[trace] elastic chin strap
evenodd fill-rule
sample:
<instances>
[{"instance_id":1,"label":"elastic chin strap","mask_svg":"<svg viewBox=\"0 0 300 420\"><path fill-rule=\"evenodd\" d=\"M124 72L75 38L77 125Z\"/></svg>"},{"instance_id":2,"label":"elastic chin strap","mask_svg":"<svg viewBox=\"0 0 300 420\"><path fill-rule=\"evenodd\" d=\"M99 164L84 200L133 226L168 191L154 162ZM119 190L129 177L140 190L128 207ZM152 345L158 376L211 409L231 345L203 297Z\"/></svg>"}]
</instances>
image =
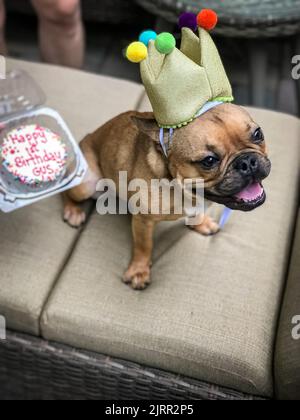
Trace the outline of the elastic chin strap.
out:
<instances>
[{"instance_id":1,"label":"elastic chin strap","mask_svg":"<svg viewBox=\"0 0 300 420\"><path fill-rule=\"evenodd\" d=\"M225 207L222 213L219 223L220 229L223 229L226 225L229 220L230 217L233 211L234 210L228 209L230 208Z\"/></svg>"},{"instance_id":2,"label":"elastic chin strap","mask_svg":"<svg viewBox=\"0 0 300 420\"><path fill-rule=\"evenodd\" d=\"M172 146L174 130L173 128L168 129L168 140L166 144L165 141L165 130L164 128L160 128L159 140L160 142L161 147L166 158L168 159L171 146ZM217 101L211 101L206 103L196 115L195 118L198 118L210 110L222 104L223 104L223 102ZM227 223L231 215L232 211L232 210L226 207L225 208L221 216L221 218L219 224L221 229L223 229Z\"/></svg>"},{"instance_id":3,"label":"elastic chin strap","mask_svg":"<svg viewBox=\"0 0 300 420\"><path fill-rule=\"evenodd\" d=\"M169 152L169 151L172 145L173 139L174 129L169 129L168 136L168 140L166 145L165 140L165 135L164 128L160 128L160 144L164 153L165 156L168 160Z\"/></svg>"}]
</instances>

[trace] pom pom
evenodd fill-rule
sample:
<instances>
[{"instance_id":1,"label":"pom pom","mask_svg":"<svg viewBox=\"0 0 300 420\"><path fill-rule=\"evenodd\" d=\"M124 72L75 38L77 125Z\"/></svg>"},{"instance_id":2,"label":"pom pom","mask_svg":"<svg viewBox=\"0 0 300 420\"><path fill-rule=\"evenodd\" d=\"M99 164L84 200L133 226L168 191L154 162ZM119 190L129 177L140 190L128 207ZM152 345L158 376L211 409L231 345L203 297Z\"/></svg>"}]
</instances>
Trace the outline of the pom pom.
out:
<instances>
[{"instance_id":1,"label":"pom pom","mask_svg":"<svg viewBox=\"0 0 300 420\"><path fill-rule=\"evenodd\" d=\"M158 35L155 41L155 44L156 48L160 53L168 55L169 54L173 51L176 46L176 41L173 35L170 33L165 32Z\"/></svg>"},{"instance_id":2,"label":"pom pom","mask_svg":"<svg viewBox=\"0 0 300 420\"><path fill-rule=\"evenodd\" d=\"M151 40L155 40L157 37L157 33L155 31L151 30L146 30L148 31L145 31L140 34L139 41L143 43L144 45L148 46L148 45Z\"/></svg>"},{"instance_id":3,"label":"pom pom","mask_svg":"<svg viewBox=\"0 0 300 420\"><path fill-rule=\"evenodd\" d=\"M197 28L197 17L194 13L186 12L188 13L183 13L179 18L179 20L178 24L180 29L184 28L185 27L189 28L193 31L195 31Z\"/></svg>"},{"instance_id":4,"label":"pom pom","mask_svg":"<svg viewBox=\"0 0 300 420\"><path fill-rule=\"evenodd\" d=\"M126 52L126 56L128 60L134 63L139 63L147 58L148 54L148 52L147 48L144 43L140 42L132 42L128 47Z\"/></svg>"},{"instance_id":5,"label":"pom pom","mask_svg":"<svg viewBox=\"0 0 300 420\"><path fill-rule=\"evenodd\" d=\"M218 20L218 16L217 15L213 10L209 9L204 9L198 14L197 19L198 26L208 31L214 29L217 24Z\"/></svg>"}]
</instances>

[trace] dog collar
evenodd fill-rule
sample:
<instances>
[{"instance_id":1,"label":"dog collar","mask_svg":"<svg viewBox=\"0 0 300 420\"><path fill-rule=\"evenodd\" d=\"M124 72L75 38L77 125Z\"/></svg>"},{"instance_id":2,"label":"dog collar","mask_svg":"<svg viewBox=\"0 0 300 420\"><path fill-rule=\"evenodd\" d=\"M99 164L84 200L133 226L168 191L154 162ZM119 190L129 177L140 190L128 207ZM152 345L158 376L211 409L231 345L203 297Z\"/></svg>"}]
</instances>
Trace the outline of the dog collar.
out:
<instances>
[{"instance_id":1,"label":"dog collar","mask_svg":"<svg viewBox=\"0 0 300 420\"><path fill-rule=\"evenodd\" d=\"M170 148L172 145L174 130L173 128L168 129L168 139L166 144L165 141L165 133L164 128L160 128L160 133L159 138L161 147L166 158L168 159L169 153ZM196 119L197 118L201 116L210 110L224 103L220 101L210 101L205 104L199 111L196 115ZM231 215L232 211L232 210L226 207L225 207L221 216L219 224L221 229L223 229L227 223Z\"/></svg>"}]
</instances>

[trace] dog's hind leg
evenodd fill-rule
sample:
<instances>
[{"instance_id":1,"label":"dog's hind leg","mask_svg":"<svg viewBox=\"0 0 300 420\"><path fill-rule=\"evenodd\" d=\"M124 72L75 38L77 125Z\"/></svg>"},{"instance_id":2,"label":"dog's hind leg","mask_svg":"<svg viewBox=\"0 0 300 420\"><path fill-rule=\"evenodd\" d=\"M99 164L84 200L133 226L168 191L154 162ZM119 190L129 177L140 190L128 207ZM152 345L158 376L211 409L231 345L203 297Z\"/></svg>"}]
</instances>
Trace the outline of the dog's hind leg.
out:
<instances>
[{"instance_id":1,"label":"dog's hind leg","mask_svg":"<svg viewBox=\"0 0 300 420\"><path fill-rule=\"evenodd\" d=\"M80 146L88 164L89 169L85 178L82 184L62 194L63 197L64 211L63 217L65 222L71 226L77 228L86 222L86 213L82 207L79 204L93 197L96 192L97 184L102 177L101 171L98 162L98 158L90 142L90 136L87 136L83 141Z\"/></svg>"}]
</instances>

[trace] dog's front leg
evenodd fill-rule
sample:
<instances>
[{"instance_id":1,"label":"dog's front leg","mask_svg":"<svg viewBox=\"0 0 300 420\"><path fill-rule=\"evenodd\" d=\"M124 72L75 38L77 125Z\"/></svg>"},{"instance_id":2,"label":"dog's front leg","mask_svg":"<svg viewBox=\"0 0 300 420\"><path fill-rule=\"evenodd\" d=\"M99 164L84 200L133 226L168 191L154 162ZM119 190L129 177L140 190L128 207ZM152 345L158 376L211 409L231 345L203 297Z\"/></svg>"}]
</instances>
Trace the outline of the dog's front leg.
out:
<instances>
[{"instance_id":1,"label":"dog's front leg","mask_svg":"<svg viewBox=\"0 0 300 420\"><path fill-rule=\"evenodd\" d=\"M150 283L150 271L153 246L153 237L155 225L156 223L148 217L139 215L137 216L133 216L132 224L133 238L133 257L128 269L123 278L125 283L131 285L134 290L144 290Z\"/></svg>"},{"instance_id":2,"label":"dog's front leg","mask_svg":"<svg viewBox=\"0 0 300 420\"><path fill-rule=\"evenodd\" d=\"M217 234L220 230L220 227L217 222L214 221L210 216L206 215L202 216L199 216L199 224L193 225L195 226L190 226L191 229L205 236L209 236Z\"/></svg>"}]
</instances>

